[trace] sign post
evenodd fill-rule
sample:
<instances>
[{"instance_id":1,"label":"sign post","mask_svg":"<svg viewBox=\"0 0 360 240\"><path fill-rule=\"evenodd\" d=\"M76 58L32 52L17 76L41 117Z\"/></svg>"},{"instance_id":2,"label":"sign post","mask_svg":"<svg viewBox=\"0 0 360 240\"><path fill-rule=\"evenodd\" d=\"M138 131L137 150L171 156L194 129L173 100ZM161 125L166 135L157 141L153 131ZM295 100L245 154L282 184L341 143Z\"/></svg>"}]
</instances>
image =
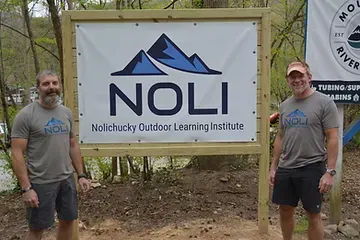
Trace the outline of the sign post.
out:
<instances>
[{"instance_id":1,"label":"sign post","mask_svg":"<svg viewBox=\"0 0 360 240\"><path fill-rule=\"evenodd\" d=\"M62 12L64 45L65 104L72 109L75 117L75 128L83 156L127 156L217 155L256 154L260 156L259 180L259 229L261 233L268 233L268 200L269 136L270 76L270 9L229 9L173 10L67 11Z\"/></svg>"},{"instance_id":2,"label":"sign post","mask_svg":"<svg viewBox=\"0 0 360 240\"><path fill-rule=\"evenodd\" d=\"M336 168L337 172L334 185L331 191L331 198L330 221L337 224L341 218L341 192L342 160L343 142L344 104L359 104L360 97L360 24L360 3L352 0L332 0L331 3L326 0L307 0L306 52L305 50L306 61L310 64L313 76L313 86L317 91L322 92L330 96L334 100L338 107L340 121L339 138L339 151Z\"/></svg>"}]
</instances>

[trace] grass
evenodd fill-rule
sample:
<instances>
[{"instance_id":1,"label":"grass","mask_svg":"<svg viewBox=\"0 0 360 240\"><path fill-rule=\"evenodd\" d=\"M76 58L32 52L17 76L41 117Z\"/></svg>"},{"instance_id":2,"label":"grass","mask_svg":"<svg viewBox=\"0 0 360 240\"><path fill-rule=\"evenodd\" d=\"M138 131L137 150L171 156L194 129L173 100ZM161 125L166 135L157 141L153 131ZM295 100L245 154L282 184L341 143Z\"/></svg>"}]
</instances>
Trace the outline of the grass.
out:
<instances>
[{"instance_id":1,"label":"grass","mask_svg":"<svg viewBox=\"0 0 360 240\"><path fill-rule=\"evenodd\" d=\"M302 216L296 224L294 231L294 232L298 234L302 234L307 232L308 226L307 216L305 215L303 216Z\"/></svg>"}]
</instances>

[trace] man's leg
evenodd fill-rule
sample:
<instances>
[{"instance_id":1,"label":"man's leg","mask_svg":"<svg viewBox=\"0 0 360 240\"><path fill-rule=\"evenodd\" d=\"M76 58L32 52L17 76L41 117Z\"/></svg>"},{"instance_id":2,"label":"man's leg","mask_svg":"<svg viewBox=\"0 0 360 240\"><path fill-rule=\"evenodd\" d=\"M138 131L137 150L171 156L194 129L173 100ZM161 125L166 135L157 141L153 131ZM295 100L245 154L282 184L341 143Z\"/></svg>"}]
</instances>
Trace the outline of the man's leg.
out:
<instances>
[{"instance_id":1,"label":"man's leg","mask_svg":"<svg viewBox=\"0 0 360 240\"><path fill-rule=\"evenodd\" d=\"M25 240L41 240L42 235L44 231L42 230L35 230L29 229L29 230L26 236Z\"/></svg>"},{"instance_id":2,"label":"man's leg","mask_svg":"<svg viewBox=\"0 0 360 240\"><path fill-rule=\"evenodd\" d=\"M310 240L314 240L323 239L324 233L324 229L323 224L320 213L311 213L307 211L307 216L309 224L308 231L308 239Z\"/></svg>"},{"instance_id":3,"label":"man's leg","mask_svg":"<svg viewBox=\"0 0 360 240\"><path fill-rule=\"evenodd\" d=\"M73 175L72 175L61 182L60 189L56 201L56 208L58 213L59 223L58 233L57 240L72 240L74 222L78 217L78 199L76 185L75 180Z\"/></svg>"},{"instance_id":4,"label":"man's leg","mask_svg":"<svg viewBox=\"0 0 360 240\"><path fill-rule=\"evenodd\" d=\"M272 202L276 204L280 205L280 220L283 237L284 240L291 240L294 228L294 211L298 203L299 198L296 194L296 190L294 185L292 179L293 170L289 169L283 169L279 168L275 174L273 194L272 197Z\"/></svg>"},{"instance_id":5,"label":"man's leg","mask_svg":"<svg viewBox=\"0 0 360 240\"><path fill-rule=\"evenodd\" d=\"M58 183L53 183L49 184L32 184L32 187L37 194L39 199L39 208L27 208L26 211L27 218L29 225L29 230L25 239L28 240L40 240L44 231L52 226L54 222L55 204L55 198L58 186Z\"/></svg>"},{"instance_id":6,"label":"man's leg","mask_svg":"<svg viewBox=\"0 0 360 240\"><path fill-rule=\"evenodd\" d=\"M308 239L311 240L323 239L324 231L323 223L320 215L323 197L323 194L320 193L318 188L319 184L321 178L325 172L325 163L316 163L305 167L299 174L299 184L302 183L302 190L300 193L301 199L303 206L306 211L309 225L308 230Z\"/></svg>"},{"instance_id":7,"label":"man's leg","mask_svg":"<svg viewBox=\"0 0 360 240\"><path fill-rule=\"evenodd\" d=\"M59 225L57 235L57 240L71 240L72 238L74 222L74 220L66 221L68 220L59 220Z\"/></svg>"},{"instance_id":8,"label":"man's leg","mask_svg":"<svg viewBox=\"0 0 360 240\"><path fill-rule=\"evenodd\" d=\"M280 218L281 228L284 240L291 240L292 238L293 233L295 224L294 221L294 215L295 207L292 206L280 205Z\"/></svg>"}]
</instances>

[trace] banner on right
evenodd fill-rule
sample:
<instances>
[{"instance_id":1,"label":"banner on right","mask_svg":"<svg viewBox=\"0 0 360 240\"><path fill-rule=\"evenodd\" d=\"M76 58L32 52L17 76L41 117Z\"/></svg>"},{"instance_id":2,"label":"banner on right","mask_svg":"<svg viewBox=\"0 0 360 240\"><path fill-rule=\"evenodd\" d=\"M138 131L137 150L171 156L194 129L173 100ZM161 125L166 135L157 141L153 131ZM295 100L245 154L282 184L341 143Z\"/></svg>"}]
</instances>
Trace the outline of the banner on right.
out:
<instances>
[{"instance_id":1,"label":"banner on right","mask_svg":"<svg viewBox=\"0 0 360 240\"><path fill-rule=\"evenodd\" d=\"M310 67L313 77L312 86L318 91L328 95L337 103L352 103L356 104L360 103L360 0L349 0L344 2L344 0L307 0L306 38L305 53L305 58Z\"/></svg>"}]
</instances>

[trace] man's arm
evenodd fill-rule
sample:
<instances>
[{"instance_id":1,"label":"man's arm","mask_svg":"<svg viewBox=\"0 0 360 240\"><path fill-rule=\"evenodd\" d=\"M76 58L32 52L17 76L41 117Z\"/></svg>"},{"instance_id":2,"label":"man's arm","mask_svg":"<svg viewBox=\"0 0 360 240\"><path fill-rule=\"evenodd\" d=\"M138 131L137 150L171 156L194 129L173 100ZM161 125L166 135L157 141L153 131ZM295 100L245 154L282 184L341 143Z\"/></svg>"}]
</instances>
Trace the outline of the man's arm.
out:
<instances>
[{"instance_id":1,"label":"man's arm","mask_svg":"<svg viewBox=\"0 0 360 240\"><path fill-rule=\"evenodd\" d=\"M81 154L79 146L75 137L74 137L70 139L70 157L72 161L72 163L78 175L83 174L83 163Z\"/></svg>"},{"instance_id":2,"label":"man's arm","mask_svg":"<svg viewBox=\"0 0 360 240\"><path fill-rule=\"evenodd\" d=\"M327 168L334 169L336 168L336 163L338 156L338 140L339 142L338 133L338 128L328 128L330 129L325 129L324 132L326 136L327 144Z\"/></svg>"},{"instance_id":3,"label":"man's arm","mask_svg":"<svg viewBox=\"0 0 360 240\"><path fill-rule=\"evenodd\" d=\"M11 148L12 158L12 164L15 174L16 175L22 189L27 188L31 186L28 176L27 168L24 159L24 153L27 147L28 141L27 139L19 138L12 138Z\"/></svg>"},{"instance_id":4,"label":"man's arm","mask_svg":"<svg viewBox=\"0 0 360 240\"><path fill-rule=\"evenodd\" d=\"M71 137L73 138L70 138L70 156L72 160L72 163L78 175L82 175L84 174L83 169L83 162L79 146L75 137ZM80 177L82 178L79 178L78 182L81 188L84 192L87 192L91 187L91 183L84 177Z\"/></svg>"},{"instance_id":5,"label":"man's arm","mask_svg":"<svg viewBox=\"0 0 360 240\"><path fill-rule=\"evenodd\" d=\"M274 185L274 182L276 170L281 153L281 148L283 136L283 132L282 128L278 128L278 130L274 143L274 151L271 165L270 170L269 177L269 181L272 186Z\"/></svg>"},{"instance_id":6,"label":"man's arm","mask_svg":"<svg viewBox=\"0 0 360 240\"><path fill-rule=\"evenodd\" d=\"M281 149L283 136L283 132L282 128L278 128L278 130L274 143L273 156L271 166L271 171L275 171L277 167L278 163L281 153Z\"/></svg>"}]
</instances>

